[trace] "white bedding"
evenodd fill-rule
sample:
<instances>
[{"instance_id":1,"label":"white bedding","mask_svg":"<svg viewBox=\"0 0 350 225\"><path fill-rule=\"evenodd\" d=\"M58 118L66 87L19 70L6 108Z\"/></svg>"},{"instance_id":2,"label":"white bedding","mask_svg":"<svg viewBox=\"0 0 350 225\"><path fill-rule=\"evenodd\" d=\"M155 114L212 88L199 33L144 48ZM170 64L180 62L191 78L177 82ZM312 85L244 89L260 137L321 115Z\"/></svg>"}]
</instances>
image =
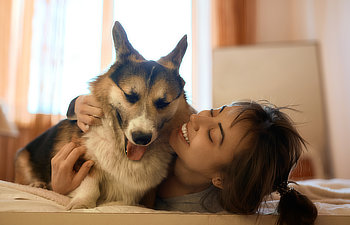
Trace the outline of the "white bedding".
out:
<instances>
[{"instance_id":1,"label":"white bedding","mask_svg":"<svg viewBox=\"0 0 350 225\"><path fill-rule=\"evenodd\" d=\"M257 216L224 215L172 212L158 211L138 206L125 206L114 203L105 204L91 209L79 209L68 211L64 207L69 203L69 198L51 191L12 183L3 181L0 181L0 225L5 220L10 223L18 220L19 216L27 216L24 218L36 218L39 220L45 217L45 216L55 222L54 218L59 214L61 219L67 216L79 215L87 219L91 213L95 214L101 214L103 217L115 215L119 215L119 219L123 218L134 219L141 215L144 217L152 218L156 221L166 216L169 220L174 217L174 222L180 222L176 218L180 217L194 224L192 220L195 218L199 225L204 219L206 224L234 224L233 221L244 224L273 224L276 218L275 213L275 208L278 202L278 195L272 195L267 202L263 205L261 210L266 216L260 216L257 220ZM350 180L338 179L332 179L330 180L312 180L300 181L298 185L294 185L294 188L305 194L314 202L318 209L320 215L315 224L325 224L336 219L341 219L336 224L350 224ZM129 214L134 212L134 216L122 217Z\"/></svg>"},{"instance_id":2,"label":"white bedding","mask_svg":"<svg viewBox=\"0 0 350 225\"><path fill-rule=\"evenodd\" d=\"M38 188L2 181L0 181L0 212L67 212L65 206L69 204L70 198L68 197L49 190ZM108 203L108 204L99 206L95 208L89 209L81 209L69 210L72 212L102 212L109 213L107 212L120 213L118 212L127 213L136 213L157 212L156 210L135 206L131 206L119 205L115 203Z\"/></svg>"}]
</instances>

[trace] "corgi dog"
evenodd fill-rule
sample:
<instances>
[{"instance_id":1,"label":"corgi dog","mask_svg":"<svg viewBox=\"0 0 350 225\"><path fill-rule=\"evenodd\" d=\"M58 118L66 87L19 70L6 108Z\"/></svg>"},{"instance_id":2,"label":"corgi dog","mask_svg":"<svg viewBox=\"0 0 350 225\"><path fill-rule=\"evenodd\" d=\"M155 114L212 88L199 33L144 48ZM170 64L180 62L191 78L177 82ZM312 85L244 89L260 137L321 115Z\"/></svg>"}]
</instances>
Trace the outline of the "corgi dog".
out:
<instances>
[{"instance_id":1,"label":"corgi dog","mask_svg":"<svg viewBox=\"0 0 350 225\"><path fill-rule=\"evenodd\" d=\"M89 84L91 93L101 105L104 115L101 119L102 125L98 126L91 126L87 133L83 133L73 120L63 120L42 134L17 153L15 164L15 182L40 187L50 187L51 173L51 158L66 144L74 140L87 148L84 159L90 159L95 162L89 173L77 189L70 193L71 199L67 209L80 208L91 208L102 203L115 201L121 204L133 205L138 204L145 193L158 185L167 176L168 166L172 159L172 150L168 142L171 131L181 127L195 111L186 101L184 90L185 81L179 76L179 68L187 47L187 36L185 35L171 52L157 61L148 61L132 47L121 24L117 21L114 25L112 31L116 55L116 61L107 72L99 76Z\"/></svg>"}]
</instances>

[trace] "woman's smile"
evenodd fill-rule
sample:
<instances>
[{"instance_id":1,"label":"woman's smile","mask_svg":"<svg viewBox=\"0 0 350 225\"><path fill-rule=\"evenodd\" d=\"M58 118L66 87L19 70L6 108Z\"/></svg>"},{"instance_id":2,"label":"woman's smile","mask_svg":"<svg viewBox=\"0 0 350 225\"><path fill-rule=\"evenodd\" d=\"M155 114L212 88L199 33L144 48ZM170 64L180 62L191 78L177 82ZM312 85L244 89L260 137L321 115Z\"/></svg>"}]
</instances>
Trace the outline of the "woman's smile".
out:
<instances>
[{"instance_id":1,"label":"woman's smile","mask_svg":"<svg viewBox=\"0 0 350 225\"><path fill-rule=\"evenodd\" d=\"M181 129L181 133L183 137L188 144L190 144L189 138L188 138L187 123L183 124L183 125Z\"/></svg>"}]
</instances>

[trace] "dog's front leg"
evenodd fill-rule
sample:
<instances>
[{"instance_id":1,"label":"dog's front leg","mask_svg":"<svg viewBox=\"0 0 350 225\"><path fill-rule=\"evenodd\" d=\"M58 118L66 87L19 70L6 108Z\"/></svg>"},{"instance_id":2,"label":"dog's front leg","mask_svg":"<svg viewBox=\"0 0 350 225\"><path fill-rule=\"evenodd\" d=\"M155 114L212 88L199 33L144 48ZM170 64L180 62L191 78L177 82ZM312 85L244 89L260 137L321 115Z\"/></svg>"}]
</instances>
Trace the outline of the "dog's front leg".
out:
<instances>
[{"instance_id":1,"label":"dog's front leg","mask_svg":"<svg viewBox=\"0 0 350 225\"><path fill-rule=\"evenodd\" d=\"M94 174L89 174L82 182L78 188L68 195L73 196L72 199L68 205L67 208L68 209L91 208L96 207L96 203L100 195L99 184L99 179L96 173L92 173Z\"/></svg>"}]
</instances>

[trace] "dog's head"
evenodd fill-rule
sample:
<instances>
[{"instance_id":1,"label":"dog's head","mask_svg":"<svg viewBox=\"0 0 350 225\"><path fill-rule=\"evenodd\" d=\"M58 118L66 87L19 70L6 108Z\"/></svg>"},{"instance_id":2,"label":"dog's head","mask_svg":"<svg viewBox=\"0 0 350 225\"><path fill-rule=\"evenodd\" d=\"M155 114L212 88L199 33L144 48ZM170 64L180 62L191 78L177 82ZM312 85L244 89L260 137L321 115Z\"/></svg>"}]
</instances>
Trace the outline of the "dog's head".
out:
<instances>
[{"instance_id":1,"label":"dog's head","mask_svg":"<svg viewBox=\"0 0 350 225\"><path fill-rule=\"evenodd\" d=\"M112 118L114 130L121 129L125 137L125 150L129 159L136 160L140 160L150 144L159 136L165 124L172 119L178 108L179 102L184 100L184 81L179 74L179 68L187 47L187 36L184 36L179 42L173 51L156 61L149 61L144 59L131 45L123 28L119 22L115 22L113 29L113 36L116 54L116 61L107 73L99 77L93 84L93 93L103 105L104 111L108 111L108 115Z\"/></svg>"}]
</instances>

